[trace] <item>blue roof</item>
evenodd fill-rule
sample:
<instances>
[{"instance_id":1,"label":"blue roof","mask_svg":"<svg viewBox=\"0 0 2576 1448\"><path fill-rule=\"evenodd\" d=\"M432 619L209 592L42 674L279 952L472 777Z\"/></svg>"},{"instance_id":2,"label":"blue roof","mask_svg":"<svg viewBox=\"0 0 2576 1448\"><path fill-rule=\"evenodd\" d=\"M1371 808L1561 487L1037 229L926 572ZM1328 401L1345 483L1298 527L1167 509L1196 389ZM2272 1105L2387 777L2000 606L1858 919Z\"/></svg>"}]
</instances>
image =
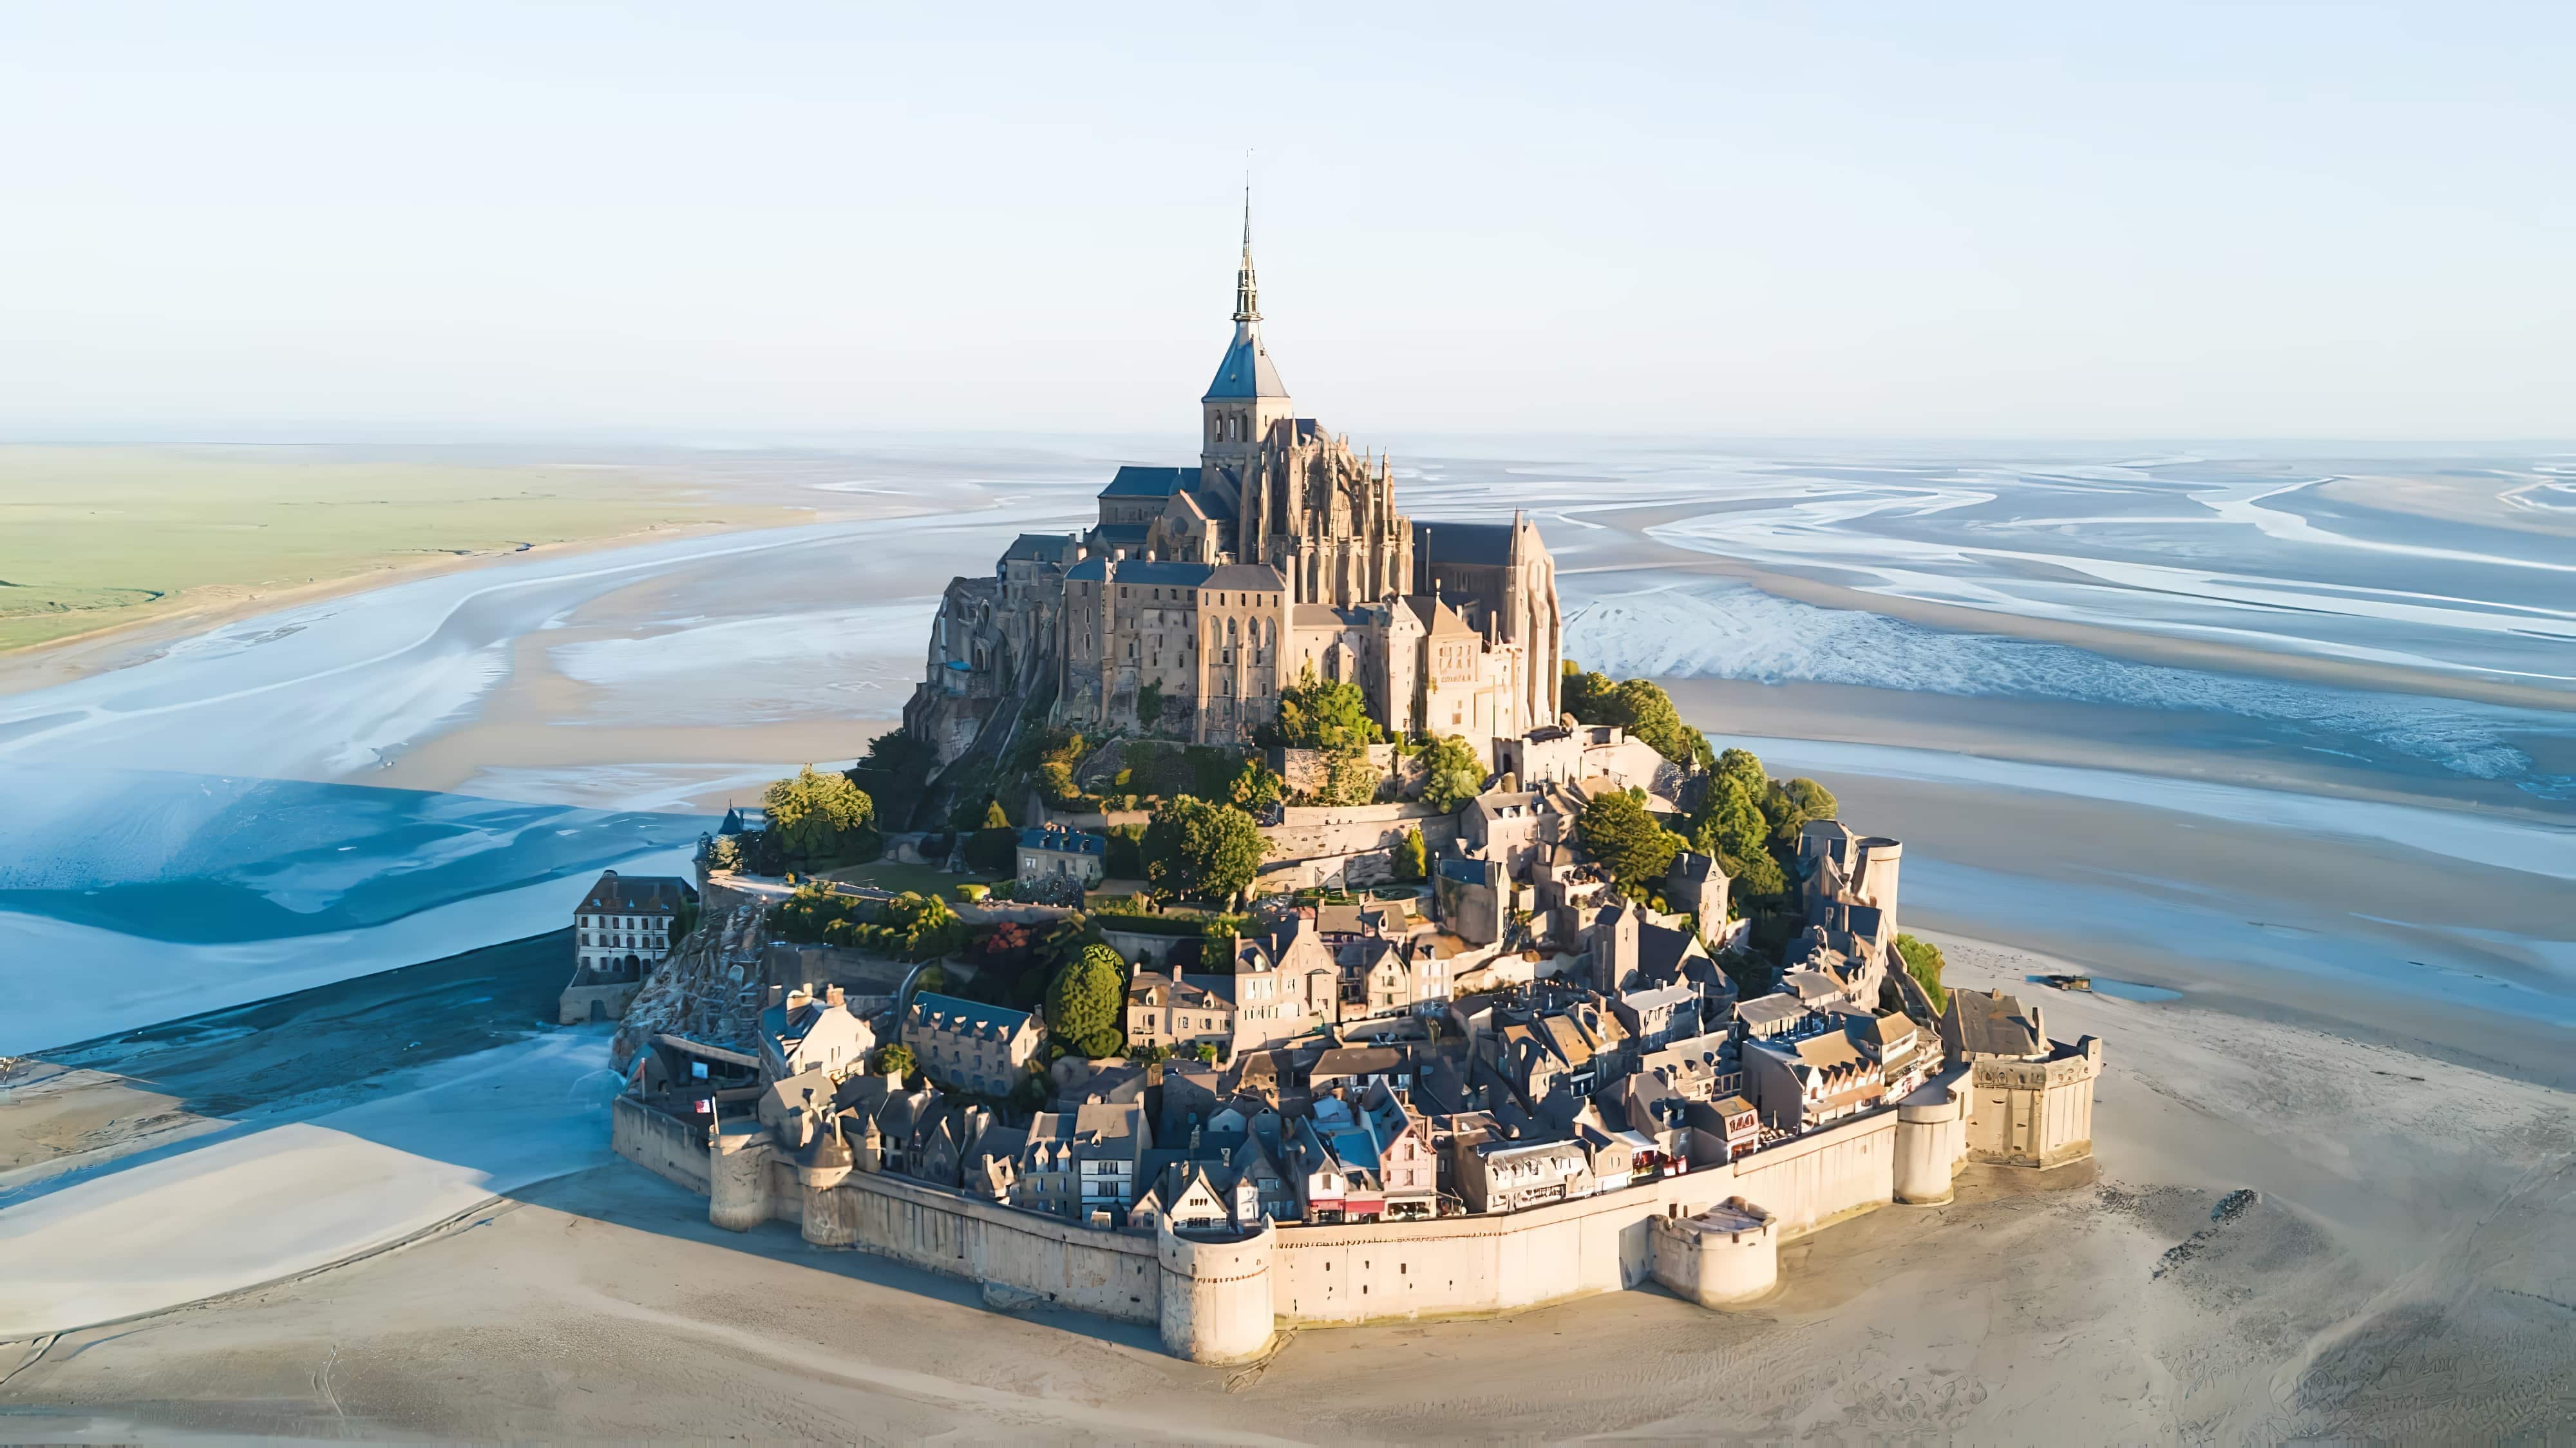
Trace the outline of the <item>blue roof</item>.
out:
<instances>
[{"instance_id":1,"label":"blue roof","mask_svg":"<svg viewBox=\"0 0 2576 1448\"><path fill-rule=\"evenodd\" d=\"M926 1013L938 1013L1005 1036L1014 1033L1030 1020L1031 1013L1011 1010L1003 1007L970 1001L922 990L912 997L913 1006Z\"/></svg>"},{"instance_id":2,"label":"blue roof","mask_svg":"<svg viewBox=\"0 0 2576 1448\"><path fill-rule=\"evenodd\" d=\"M1203 400L1244 399L1259 397L1287 398L1288 393L1256 330L1248 325L1239 325Z\"/></svg>"},{"instance_id":3,"label":"blue roof","mask_svg":"<svg viewBox=\"0 0 2576 1448\"><path fill-rule=\"evenodd\" d=\"M1414 523L1414 548L1417 564L1510 565L1514 525L1449 522L1428 522L1417 519Z\"/></svg>"},{"instance_id":4,"label":"blue roof","mask_svg":"<svg viewBox=\"0 0 2576 1448\"><path fill-rule=\"evenodd\" d=\"M1194 587L1201 586L1216 569L1213 565L1166 561L1126 561L1117 565L1117 582L1125 584ZM1071 580L1103 581L1106 577L1109 559L1094 557L1076 564L1066 575Z\"/></svg>"},{"instance_id":5,"label":"blue roof","mask_svg":"<svg viewBox=\"0 0 2576 1448\"><path fill-rule=\"evenodd\" d=\"M1196 484L1201 476L1197 467L1175 467L1123 465L1101 492L1099 497L1167 497Z\"/></svg>"},{"instance_id":6,"label":"blue roof","mask_svg":"<svg viewBox=\"0 0 2576 1448\"><path fill-rule=\"evenodd\" d=\"M1093 833L1060 829L1024 828L1019 831L1018 844L1025 848L1049 850L1064 853L1105 854L1106 841L1104 837Z\"/></svg>"}]
</instances>

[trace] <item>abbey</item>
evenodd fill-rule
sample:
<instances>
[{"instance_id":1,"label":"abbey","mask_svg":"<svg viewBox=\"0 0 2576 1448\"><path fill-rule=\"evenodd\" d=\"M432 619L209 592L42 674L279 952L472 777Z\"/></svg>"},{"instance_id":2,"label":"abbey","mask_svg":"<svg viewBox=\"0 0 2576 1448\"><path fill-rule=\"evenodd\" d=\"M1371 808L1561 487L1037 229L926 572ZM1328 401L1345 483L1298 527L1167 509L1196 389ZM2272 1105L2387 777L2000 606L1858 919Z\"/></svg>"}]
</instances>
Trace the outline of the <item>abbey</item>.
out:
<instances>
[{"instance_id":1,"label":"abbey","mask_svg":"<svg viewBox=\"0 0 2576 1448\"><path fill-rule=\"evenodd\" d=\"M1562 618L1550 555L1531 522L1422 525L1399 511L1389 465L1296 412L1261 336L1247 212L1232 337L1201 405L1202 452L1197 467L1123 466L1098 496L1098 521L1082 535L1021 535L989 576L952 580L933 630L925 679L903 714L908 732L933 744L944 766L1045 699L1056 721L1075 727L1145 730L1205 743L1246 742L1303 674L1360 685L1378 722L1391 733L1458 735L1490 760L1495 742L1557 721Z\"/></svg>"}]
</instances>

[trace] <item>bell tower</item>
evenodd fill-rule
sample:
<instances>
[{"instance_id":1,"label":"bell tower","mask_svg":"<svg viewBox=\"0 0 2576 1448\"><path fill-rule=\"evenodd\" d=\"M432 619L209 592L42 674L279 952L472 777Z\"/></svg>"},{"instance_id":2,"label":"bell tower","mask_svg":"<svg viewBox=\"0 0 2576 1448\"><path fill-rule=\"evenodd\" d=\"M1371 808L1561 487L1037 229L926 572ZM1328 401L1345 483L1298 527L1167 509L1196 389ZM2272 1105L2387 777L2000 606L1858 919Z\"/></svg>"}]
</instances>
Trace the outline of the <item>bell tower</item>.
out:
<instances>
[{"instance_id":1,"label":"bell tower","mask_svg":"<svg viewBox=\"0 0 2576 1448\"><path fill-rule=\"evenodd\" d=\"M1245 187L1243 243L1238 275L1234 335L1202 404L1202 468L1230 473L1238 489L1249 476L1249 465L1274 420L1290 416L1292 404L1260 337L1255 274L1250 249L1250 186Z\"/></svg>"}]
</instances>

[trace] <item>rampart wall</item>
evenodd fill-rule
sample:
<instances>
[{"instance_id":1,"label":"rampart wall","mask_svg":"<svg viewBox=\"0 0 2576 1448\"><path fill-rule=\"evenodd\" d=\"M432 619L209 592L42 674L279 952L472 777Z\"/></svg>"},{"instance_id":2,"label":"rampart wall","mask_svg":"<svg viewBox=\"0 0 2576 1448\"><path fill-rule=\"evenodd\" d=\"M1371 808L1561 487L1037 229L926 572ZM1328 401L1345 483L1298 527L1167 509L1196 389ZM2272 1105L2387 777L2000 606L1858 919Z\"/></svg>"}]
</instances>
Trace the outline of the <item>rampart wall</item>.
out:
<instances>
[{"instance_id":1,"label":"rampart wall","mask_svg":"<svg viewBox=\"0 0 2576 1448\"><path fill-rule=\"evenodd\" d=\"M647 1107L633 1097L619 1096L612 1104L612 1148L620 1155L678 1185L704 1195L709 1189L709 1159L706 1145L694 1125Z\"/></svg>"},{"instance_id":2,"label":"rampart wall","mask_svg":"<svg viewBox=\"0 0 2576 1448\"><path fill-rule=\"evenodd\" d=\"M725 1143L726 1190L711 1197L710 1220L742 1229L763 1218L803 1224L809 1240L870 1250L917 1267L977 1281L999 1296L1020 1295L1125 1321L1158 1323L1172 1352L1201 1361L1238 1361L1267 1345L1258 1323L1344 1325L1382 1319L1498 1312L1649 1283L1655 1271L1654 1219L1690 1218L1732 1197L1754 1202L1770 1214L1782 1242L1892 1201L1900 1131L1917 1130L1888 1108L1720 1166L1513 1214L1341 1226L1278 1226L1247 1240L1210 1244L1091 1229L887 1175L857 1174L810 1182L762 1140ZM614 1140L619 1153L680 1184L707 1191L709 1155L686 1125L621 1098ZM1950 1156L1947 1135L1931 1155Z\"/></svg>"}]
</instances>

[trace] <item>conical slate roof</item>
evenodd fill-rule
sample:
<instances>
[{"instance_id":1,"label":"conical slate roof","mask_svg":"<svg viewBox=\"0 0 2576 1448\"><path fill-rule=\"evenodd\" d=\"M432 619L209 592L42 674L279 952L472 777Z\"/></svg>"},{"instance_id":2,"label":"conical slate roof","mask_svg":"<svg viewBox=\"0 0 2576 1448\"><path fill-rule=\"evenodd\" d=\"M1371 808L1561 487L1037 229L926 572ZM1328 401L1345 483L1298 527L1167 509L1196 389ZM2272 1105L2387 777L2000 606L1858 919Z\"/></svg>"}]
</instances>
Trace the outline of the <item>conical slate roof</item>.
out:
<instances>
[{"instance_id":1,"label":"conical slate roof","mask_svg":"<svg viewBox=\"0 0 2576 1448\"><path fill-rule=\"evenodd\" d=\"M1267 398L1286 398L1288 394L1261 340L1256 323L1240 322L1204 400Z\"/></svg>"}]
</instances>

